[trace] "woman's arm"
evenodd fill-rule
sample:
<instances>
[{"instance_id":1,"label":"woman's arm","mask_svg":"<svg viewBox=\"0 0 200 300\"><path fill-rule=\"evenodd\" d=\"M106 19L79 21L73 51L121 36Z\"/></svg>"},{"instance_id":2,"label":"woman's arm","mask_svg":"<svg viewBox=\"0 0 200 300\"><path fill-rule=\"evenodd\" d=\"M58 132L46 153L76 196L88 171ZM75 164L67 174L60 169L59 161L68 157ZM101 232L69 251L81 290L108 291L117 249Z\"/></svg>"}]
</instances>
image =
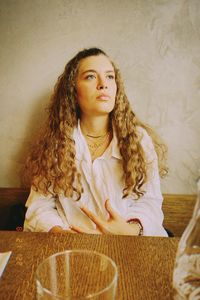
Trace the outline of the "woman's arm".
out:
<instances>
[{"instance_id":1,"label":"woman's arm","mask_svg":"<svg viewBox=\"0 0 200 300\"><path fill-rule=\"evenodd\" d=\"M26 203L26 207L28 208L26 213L24 225L24 230L27 231L35 231L39 232L43 231L46 232L50 231L53 227L57 226L63 229L68 229L66 225L63 222L57 211L55 202L55 198L49 195L50 196L45 196L31 189L31 190L30 194Z\"/></svg>"},{"instance_id":2,"label":"woman's arm","mask_svg":"<svg viewBox=\"0 0 200 300\"><path fill-rule=\"evenodd\" d=\"M144 184L143 189L145 192L143 196L139 199L135 201L131 196L126 201L126 220L135 219L133 218L139 219L143 227L143 234L150 236L168 236L162 225L164 216L162 210L162 203L163 199L160 186L160 179L158 167L158 161L154 146L150 137L145 130L141 129L141 133L143 136L141 143L144 150L146 156L147 166L147 182Z\"/></svg>"}]
</instances>

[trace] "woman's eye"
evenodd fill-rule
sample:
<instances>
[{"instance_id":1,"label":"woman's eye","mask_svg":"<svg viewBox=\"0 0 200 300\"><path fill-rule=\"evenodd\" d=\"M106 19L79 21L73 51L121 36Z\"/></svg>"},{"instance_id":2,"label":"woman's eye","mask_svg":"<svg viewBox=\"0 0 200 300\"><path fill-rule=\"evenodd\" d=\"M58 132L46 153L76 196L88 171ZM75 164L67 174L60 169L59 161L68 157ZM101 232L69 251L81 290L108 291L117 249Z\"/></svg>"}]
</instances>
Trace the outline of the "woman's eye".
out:
<instances>
[{"instance_id":1,"label":"woman's eye","mask_svg":"<svg viewBox=\"0 0 200 300\"><path fill-rule=\"evenodd\" d=\"M113 80L111 79L115 79L114 75L107 75L107 78Z\"/></svg>"},{"instance_id":2,"label":"woman's eye","mask_svg":"<svg viewBox=\"0 0 200 300\"><path fill-rule=\"evenodd\" d=\"M95 78L95 75L91 74L90 74L86 76L87 77L85 78L90 80Z\"/></svg>"}]
</instances>

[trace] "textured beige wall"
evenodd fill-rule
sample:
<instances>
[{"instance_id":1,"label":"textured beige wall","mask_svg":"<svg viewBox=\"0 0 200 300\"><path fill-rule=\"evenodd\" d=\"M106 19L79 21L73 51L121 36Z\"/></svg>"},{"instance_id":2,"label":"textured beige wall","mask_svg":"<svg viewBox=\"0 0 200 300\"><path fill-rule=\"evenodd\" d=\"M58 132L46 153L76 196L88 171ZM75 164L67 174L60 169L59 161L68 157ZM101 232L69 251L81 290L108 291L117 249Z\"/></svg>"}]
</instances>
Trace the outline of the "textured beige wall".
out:
<instances>
[{"instance_id":1,"label":"textured beige wall","mask_svg":"<svg viewBox=\"0 0 200 300\"><path fill-rule=\"evenodd\" d=\"M54 83L63 69L65 64L76 52L84 47L97 46L102 47L118 64L122 71L128 96L134 108L140 117L157 129L169 146L169 161L170 173L167 179L162 181L163 192L174 193L192 193L196 191L195 183L200 165L200 0L194 0L70 0L0 0L0 80L1 84L0 95L1 106L0 115L0 186L20 186L19 172L26 152L27 146L34 133L41 125L44 114L44 110Z\"/></svg>"}]
</instances>

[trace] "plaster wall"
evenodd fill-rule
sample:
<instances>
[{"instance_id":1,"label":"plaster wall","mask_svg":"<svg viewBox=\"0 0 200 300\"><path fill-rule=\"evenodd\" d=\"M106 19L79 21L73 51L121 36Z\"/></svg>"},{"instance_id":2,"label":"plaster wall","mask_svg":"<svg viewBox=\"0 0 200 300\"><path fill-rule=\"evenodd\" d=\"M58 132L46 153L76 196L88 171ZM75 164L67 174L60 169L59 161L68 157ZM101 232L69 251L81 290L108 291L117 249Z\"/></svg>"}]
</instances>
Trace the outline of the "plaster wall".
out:
<instances>
[{"instance_id":1,"label":"plaster wall","mask_svg":"<svg viewBox=\"0 0 200 300\"><path fill-rule=\"evenodd\" d=\"M200 0L194 0L72 0L0 0L0 7L0 121L0 186L16 187L20 185L20 179L19 172L24 161L28 145L36 131L40 128L44 118L46 106L54 84L68 60L82 48L96 46L105 50L118 65L122 72L128 97L138 116L157 130L169 147L169 164L170 172L167 178L162 181L162 190L166 193L177 193L190 194L196 192L196 180L200 166Z\"/></svg>"}]
</instances>

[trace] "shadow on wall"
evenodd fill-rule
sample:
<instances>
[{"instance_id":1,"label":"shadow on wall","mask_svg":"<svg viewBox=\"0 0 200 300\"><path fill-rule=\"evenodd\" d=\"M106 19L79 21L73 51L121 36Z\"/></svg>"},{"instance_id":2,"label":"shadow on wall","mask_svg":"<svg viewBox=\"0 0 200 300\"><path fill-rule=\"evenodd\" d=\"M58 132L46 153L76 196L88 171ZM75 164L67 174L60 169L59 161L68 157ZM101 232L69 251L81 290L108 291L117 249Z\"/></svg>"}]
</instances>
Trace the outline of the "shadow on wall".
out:
<instances>
[{"instance_id":1,"label":"shadow on wall","mask_svg":"<svg viewBox=\"0 0 200 300\"><path fill-rule=\"evenodd\" d=\"M43 127L44 124L47 118L47 114L46 109L49 103L50 96L51 95L46 93L38 99L34 101L35 106L32 108L29 119L27 122L26 129L25 128L24 138L20 139L18 143L19 146L12 159L18 164L18 168L16 171L16 164L11 164L7 174L8 178L12 178L13 174L15 173L17 178L19 178L19 186L23 188L24 185L22 181L23 174L25 162L31 146L37 138L38 135Z\"/></svg>"}]
</instances>

